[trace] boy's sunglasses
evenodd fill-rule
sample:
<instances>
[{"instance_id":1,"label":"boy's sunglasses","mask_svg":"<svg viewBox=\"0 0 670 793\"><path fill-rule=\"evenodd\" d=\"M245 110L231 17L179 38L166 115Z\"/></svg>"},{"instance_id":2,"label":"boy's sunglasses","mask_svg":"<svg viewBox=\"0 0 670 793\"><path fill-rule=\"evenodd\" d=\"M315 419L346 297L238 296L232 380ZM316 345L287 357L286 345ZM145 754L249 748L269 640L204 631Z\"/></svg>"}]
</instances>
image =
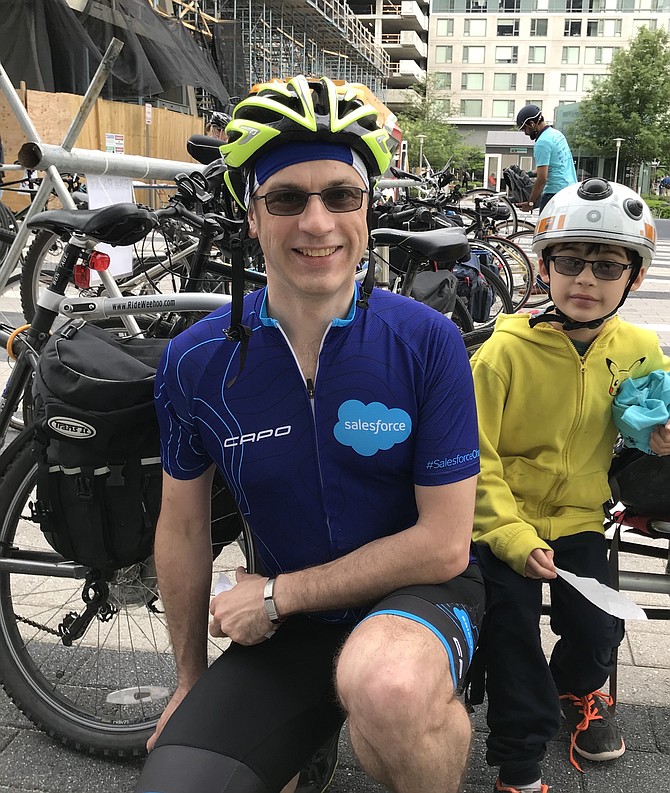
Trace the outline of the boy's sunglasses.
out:
<instances>
[{"instance_id":1,"label":"boy's sunglasses","mask_svg":"<svg viewBox=\"0 0 670 793\"><path fill-rule=\"evenodd\" d=\"M551 255L547 257L549 261L554 263L554 269L560 274L568 276L575 276L579 275L587 264L591 266L593 274L597 279L609 281L615 281L620 279L626 269L630 269L635 265L631 264L623 264L611 261L589 260L571 256L557 256Z\"/></svg>"},{"instance_id":2,"label":"boy's sunglasses","mask_svg":"<svg viewBox=\"0 0 670 793\"><path fill-rule=\"evenodd\" d=\"M294 216L299 215L304 211L311 196L318 196L328 211L335 213L345 213L355 211L361 208L363 197L368 191L357 187L343 186L335 186L324 189L320 192L309 192L297 189L286 189L271 191L263 195L254 195L253 200L264 200L269 214L279 216Z\"/></svg>"}]
</instances>

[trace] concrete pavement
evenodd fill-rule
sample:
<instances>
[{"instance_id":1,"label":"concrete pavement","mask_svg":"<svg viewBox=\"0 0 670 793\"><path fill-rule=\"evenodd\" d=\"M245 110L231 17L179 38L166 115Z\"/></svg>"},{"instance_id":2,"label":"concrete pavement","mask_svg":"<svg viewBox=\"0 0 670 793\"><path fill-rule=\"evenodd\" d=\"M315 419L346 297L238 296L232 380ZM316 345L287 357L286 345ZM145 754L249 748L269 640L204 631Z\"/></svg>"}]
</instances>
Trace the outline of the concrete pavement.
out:
<instances>
[{"instance_id":1,"label":"concrete pavement","mask_svg":"<svg viewBox=\"0 0 670 793\"><path fill-rule=\"evenodd\" d=\"M543 777L555 793L650 793L670 791L670 621L650 621L629 623L620 654L618 713L626 737L627 751L619 760L603 765L583 761L584 774L579 774L568 763L567 733L563 732L551 743ZM125 793L132 790L142 761L120 762L90 757L62 747L32 726L0 691L0 790L15 793ZM670 247L669 241L661 241L659 255L641 290L631 295L622 313L629 321L654 327L666 351L670 354ZM496 773L485 765L485 725L483 707L473 715L474 737L469 767L462 793L491 793ZM355 762L344 734L341 744L341 761L331 789L333 793L376 792L385 789L366 778ZM664 562L635 555L623 557L622 568L647 572L663 572ZM633 593L634 600L643 605L670 607L668 595ZM19 310L14 294L2 297L0 310L12 313ZM545 619L542 629L546 650L550 649L554 638Z\"/></svg>"}]
</instances>

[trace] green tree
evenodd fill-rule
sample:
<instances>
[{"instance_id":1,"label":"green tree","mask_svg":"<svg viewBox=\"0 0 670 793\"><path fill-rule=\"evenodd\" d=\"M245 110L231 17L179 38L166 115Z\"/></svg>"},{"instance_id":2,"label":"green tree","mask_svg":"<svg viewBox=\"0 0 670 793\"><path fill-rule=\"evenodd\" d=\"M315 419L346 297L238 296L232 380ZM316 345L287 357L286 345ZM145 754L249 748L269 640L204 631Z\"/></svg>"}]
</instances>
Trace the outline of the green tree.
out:
<instances>
[{"instance_id":1,"label":"green tree","mask_svg":"<svg viewBox=\"0 0 670 793\"><path fill-rule=\"evenodd\" d=\"M579 117L567 130L567 136L573 150L582 150L605 156L614 156L616 151L615 138L622 138L620 161L633 165L659 158L666 164L670 161L670 38L665 30L650 31L643 27L627 49L620 52L614 57L607 76L596 84L579 106Z\"/></svg>"},{"instance_id":2,"label":"green tree","mask_svg":"<svg viewBox=\"0 0 670 793\"><path fill-rule=\"evenodd\" d=\"M454 113L450 100L436 94L441 90L435 75L431 75L424 81L413 87L420 97L419 101L398 115L398 124L408 145L408 162L411 170L418 168L421 151L436 171L440 169L451 160L451 168L457 170L474 170L483 166L484 160L484 153L480 148L467 145L455 126L449 123L447 118ZM424 137L421 145L420 135Z\"/></svg>"}]
</instances>

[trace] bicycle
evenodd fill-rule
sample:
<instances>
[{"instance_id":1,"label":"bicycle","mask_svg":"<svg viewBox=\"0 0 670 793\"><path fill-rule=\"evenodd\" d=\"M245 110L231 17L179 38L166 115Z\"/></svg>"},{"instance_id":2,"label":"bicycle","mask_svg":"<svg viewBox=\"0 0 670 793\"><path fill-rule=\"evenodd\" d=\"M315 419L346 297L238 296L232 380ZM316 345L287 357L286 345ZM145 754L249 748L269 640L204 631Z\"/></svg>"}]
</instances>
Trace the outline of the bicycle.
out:
<instances>
[{"instance_id":1,"label":"bicycle","mask_svg":"<svg viewBox=\"0 0 670 793\"><path fill-rule=\"evenodd\" d=\"M176 685L175 667L151 558L109 574L62 558L52 550L38 526L34 509L37 466L32 449L35 426L27 426L0 454L0 678L9 696L33 723L65 744L88 752L120 757L140 755ZM57 318L64 293L77 267L88 268L95 243L121 244L140 240L156 223L153 214L134 205L118 205L85 212L52 211L36 216L30 224L56 233L66 227L72 232L48 287L39 299L31 327L21 330L0 327L0 337L17 356L6 384L0 405L0 437L4 439L12 415L29 385L42 349ZM212 491L218 521L233 521L235 537L240 531L240 545L230 544L217 558L213 572L232 571L240 564L252 566L253 546L244 522L229 511L230 501L219 480ZM166 330L158 315L168 306L171 315L178 311L208 310L231 300L224 294L177 294L146 299L145 311L153 311L157 329ZM137 298L120 298L110 314L119 333L118 316L137 313ZM210 658L218 656L222 646L211 640ZM90 310L91 300L78 301Z\"/></svg>"}]
</instances>

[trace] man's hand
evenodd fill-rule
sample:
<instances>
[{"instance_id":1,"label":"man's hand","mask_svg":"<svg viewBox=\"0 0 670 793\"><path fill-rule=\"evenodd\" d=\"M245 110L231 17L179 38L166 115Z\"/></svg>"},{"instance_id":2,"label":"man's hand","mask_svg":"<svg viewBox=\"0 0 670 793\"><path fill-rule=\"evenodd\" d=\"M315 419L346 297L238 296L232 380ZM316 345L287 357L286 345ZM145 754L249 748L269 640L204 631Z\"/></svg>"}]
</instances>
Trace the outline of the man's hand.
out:
<instances>
[{"instance_id":1,"label":"man's hand","mask_svg":"<svg viewBox=\"0 0 670 793\"><path fill-rule=\"evenodd\" d=\"M557 577L553 561L554 551L537 548L531 552L527 559L524 573L526 577L534 579L553 579Z\"/></svg>"},{"instance_id":2,"label":"man's hand","mask_svg":"<svg viewBox=\"0 0 670 793\"><path fill-rule=\"evenodd\" d=\"M664 425L659 425L655 427L650 436L650 449L656 454L662 456L670 455L670 420Z\"/></svg>"},{"instance_id":3,"label":"man's hand","mask_svg":"<svg viewBox=\"0 0 670 793\"><path fill-rule=\"evenodd\" d=\"M530 201L525 201L527 202L518 202L514 205L522 211L531 212L533 208L533 207L530 206Z\"/></svg>"},{"instance_id":4,"label":"man's hand","mask_svg":"<svg viewBox=\"0 0 670 793\"><path fill-rule=\"evenodd\" d=\"M256 574L248 574L243 567L238 567L236 571L237 584L229 590L222 592L211 601L210 610L212 617L209 628L210 635L217 637L226 636L238 644L247 645L257 644L271 637L277 627L270 622L264 607L264 589L267 578Z\"/></svg>"},{"instance_id":5,"label":"man's hand","mask_svg":"<svg viewBox=\"0 0 670 793\"><path fill-rule=\"evenodd\" d=\"M189 691L189 687L180 685L176 690L163 712L159 720L155 731L148 740L146 746L148 753L153 749L157 739L171 716Z\"/></svg>"}]
</instances>

